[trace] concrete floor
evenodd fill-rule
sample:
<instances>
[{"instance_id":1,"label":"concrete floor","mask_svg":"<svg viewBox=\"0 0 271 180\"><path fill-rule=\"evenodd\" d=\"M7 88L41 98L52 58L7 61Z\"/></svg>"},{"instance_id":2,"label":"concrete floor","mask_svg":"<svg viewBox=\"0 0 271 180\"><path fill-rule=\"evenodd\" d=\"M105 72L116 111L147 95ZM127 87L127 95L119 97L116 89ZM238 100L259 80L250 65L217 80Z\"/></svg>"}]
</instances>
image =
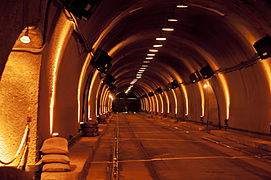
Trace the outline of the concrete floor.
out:
<instances>
[{"instance_id":1,"label":"concrete floor","mask_svg":"<svg viewBox=\"0 0 271 180\"><path fill-rule=\"evenodd\" d=\"M210 141L210 139L220 139L205 132L206 131L193 130L180 126L177 127L167 126L159 120L154 120L139 114L124 114L121 113L113 115L107 131L101 139L94 156L89 165L87 180L112 179L123 179L128 180L137 179L141 180L156 179L154 180L164 179L168 180L173 179L179 180L180 179L204 179L208 180L215 179L244 179L248 180L261 179L271 179L271 161L265 158L260 158L259 154L248 150L245 146L231 142L219 143L216 141Z\"/></svg>"}]
</instances>

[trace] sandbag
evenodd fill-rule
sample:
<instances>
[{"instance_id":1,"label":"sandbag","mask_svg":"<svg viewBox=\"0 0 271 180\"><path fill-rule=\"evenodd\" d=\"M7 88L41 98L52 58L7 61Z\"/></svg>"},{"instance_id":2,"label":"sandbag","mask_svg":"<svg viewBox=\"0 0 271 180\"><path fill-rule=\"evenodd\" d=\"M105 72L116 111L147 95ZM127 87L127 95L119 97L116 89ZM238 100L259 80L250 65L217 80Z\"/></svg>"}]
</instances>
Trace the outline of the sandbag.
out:
<instances>
[{"instance_id":1,"label":"sandbag","mask_svg":"<svg viewBox=\"0 0 271 180\"><path fill-rule=\"evenodd\" d=\"M53 138L49 138L45 140L44 141L42 147L40 150L42 153L47 154L67 154L68 152L68 142L65 138L61 137L51 137Z\"/></svg>"},{"instance_id":2,"label":"sandbag","mask_svg":"<svg viewBox=\"0 0 271 180\"><path fill-rule=\"evenodd\" d=\"M67 155L57 154L47 154L43 156L42 157L41 161L44 163L68 163L66 164L70 163L71 160L70 159Z\"/></svg>"},{"instance_id":3,"label":"sandbag","mask_svg":"<svg viewBox=\"0 0 271 180\"><path fill-rule=\"evenodd\" d=\"M49 164L44 164L42 170L44 172L63 172L70 171L71 169L70 165L69 164L57 163L47 163Z\"/></svg>"}]
</instances>

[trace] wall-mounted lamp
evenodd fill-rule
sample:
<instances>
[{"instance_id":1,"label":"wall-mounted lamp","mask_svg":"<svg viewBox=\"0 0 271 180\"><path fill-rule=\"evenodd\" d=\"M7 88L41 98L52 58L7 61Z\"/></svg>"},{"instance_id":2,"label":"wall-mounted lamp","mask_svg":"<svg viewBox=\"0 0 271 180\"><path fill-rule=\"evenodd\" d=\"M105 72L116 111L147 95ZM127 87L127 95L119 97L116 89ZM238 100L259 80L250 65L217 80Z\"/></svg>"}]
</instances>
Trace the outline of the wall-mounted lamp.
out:
<instances>
[{"instance_id":1,"label":"wall-mounted lamp","mask_svg":"<svg viewBox=\"0 0 271 180\"><path fill-rule=\"evenodd\" d=\"M271 37L268 35L267 35L253 44L254 47L261 59L265 59L269 57L271 57Z\"/></svg>"},{"instance_id":2,"label":"wall-mounted lamp","mask_svg":"<svg viewBox=\"0 0 271 180\"><path fill-rule=\"evenodd\" d=\"M20 39L21 42L24 43L30 43L31 41L28 35L29 31L29 28L27 27L26 31L22 37Z\"/></svg>"},{"instance_id":3,"label":"wall-mounted lamp","mask_svg":"<svg viewBox=\"0 0 271 180\"><path fill-rule=\"evenodd\" d=\"M208 64L207 66L203 67L200 71L201 74L204 79L207 79L211 77L214 73L212 69Z\"/></svg>"}]
</instances>

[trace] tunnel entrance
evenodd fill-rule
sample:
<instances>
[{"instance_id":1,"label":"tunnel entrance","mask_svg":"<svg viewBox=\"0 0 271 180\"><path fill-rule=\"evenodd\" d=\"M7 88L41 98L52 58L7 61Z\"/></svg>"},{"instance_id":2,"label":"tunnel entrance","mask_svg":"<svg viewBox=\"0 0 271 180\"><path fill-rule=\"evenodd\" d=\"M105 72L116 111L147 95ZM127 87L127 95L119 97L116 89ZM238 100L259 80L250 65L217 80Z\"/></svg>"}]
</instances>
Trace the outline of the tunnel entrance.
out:
<instances>
[{"instance_id":1,"label":"tunnel entrance","mask_svg":"<svg viewBox=\"0 0 271 180\"><path fill-rule=\"evenodd\" d=\"M140 101L136 95L132 93L126 94L123 92L117 95L112 104L112 108L113 112L139 112L140 110L141 105Z\"/></svg>"}]
</instances>

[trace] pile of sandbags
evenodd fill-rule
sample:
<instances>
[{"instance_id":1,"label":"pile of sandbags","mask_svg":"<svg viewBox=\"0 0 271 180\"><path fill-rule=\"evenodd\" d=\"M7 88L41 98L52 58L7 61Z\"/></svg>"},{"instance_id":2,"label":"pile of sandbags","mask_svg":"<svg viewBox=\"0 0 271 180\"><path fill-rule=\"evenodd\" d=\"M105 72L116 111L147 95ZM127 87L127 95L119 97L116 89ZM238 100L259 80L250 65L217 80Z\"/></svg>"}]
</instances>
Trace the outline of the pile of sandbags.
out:
<instances>
[{"instance_id":1,"label":"pile of sandbags","mask_svg":"<svg viewBox=\"0 0 271 180\"><path fill-rule=\"evenodd\" d=\"M70 163L70 159L68 156L68 142L65 138L61 137L51 137L53 138L49 138L44 141L41 149L40 150L42 154L42 158L41 161L43 163L42 172L62 172L69 171L71 170Z\"/></svg>"},{"instance_id":2,"label":"pile of sandbags","mask_svg":"<svg viewBox=\"0 0 271 180\"><path fill-rule=\"evenodd\" d=\"M96 121L90 121L86 122L82 124L81 123L82 136L93 137L93 136L97 136L99 135L98 126L98 122Z\"/></svg>"}]
</instances>

